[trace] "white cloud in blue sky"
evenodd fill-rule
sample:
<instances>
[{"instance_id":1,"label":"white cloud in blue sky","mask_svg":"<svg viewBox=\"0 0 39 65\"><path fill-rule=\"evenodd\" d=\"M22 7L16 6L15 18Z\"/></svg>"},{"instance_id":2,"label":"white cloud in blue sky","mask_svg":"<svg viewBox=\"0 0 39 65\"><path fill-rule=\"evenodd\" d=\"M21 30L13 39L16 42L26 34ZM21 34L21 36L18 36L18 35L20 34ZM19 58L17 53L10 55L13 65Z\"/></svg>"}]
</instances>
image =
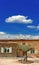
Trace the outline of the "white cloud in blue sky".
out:
<instances>
[{"instance_id":1,"label":"white cloud in blue sky","mask_svg":"<svg viewBox=\"0 0 39 65\"><path fill-rule=\"evenodd\" d=\"M39 30L39 25L35 26L34 25L30 26L30 25L26 27L28 28L33 29L36 28L34 29Z\"/></svg>"},{"instance_id":2,"label":"white cloud in blue sky","mask_svg":"<svg viewBox=\"0 0 39 65\"><path fill-rule=\"evenodd\" d=\"M36 28L36 26L27 26L27 28L32 28L30 29L35 28Z\"/></svg>"},{"instance_id":3,"label":"white cloud in blue sky","mask_svg":"<svg viewBox=\"0 0 39 65\"><path fill-rule=\"evenodd\" d=\"M19 34L13 34L15 35L11 34L7 34L4 32L0 32L0 39L24 39L28 40L26 39L31 40L29 39L33 40L31 39L35 40L33 39L39 39L39 35L29 35L25 34L27 35Z\"/></svg>"},{"instance_id":4,"label":"white cloud in blue sky","mask_svg":"<svg viewBox=\"0 0 39 65\"><path fill-rule=\"evenodd\" d=\"M33 22L32 19L28 19L27 20L28 16L18 15L14 16L12 16L5 19L5 22L10 23L14 22L23 23L32 23Z\"/></svg>"},{"instance_id":5,"label":"white cloud in blue sky","mask_svg":"<svg viewBox=\"0 0 39 65\"><path fill-rule=\"evenodd\" d=\"M38 31L39 29L39 24L37 27Z\"/></svg>"},{"instance_id":6,"label":"white cloud in blue sky","mask_svg":"<svg viewBox=\"0 0 39 65\"><path fill-rule=\"evenodd\" d=\"M4 32L0 32L0 36L2 34L7 34Z\"/></svg>"},{"instance_id":7,"label":"white cloud in blue sky","mask_svg":"<svg viewBox=\"0 0 39 65\"><path fill-rule=\"evenodd\" d=\"M32 38L39 38L39 25L38 24L39 24L39 0L0 0L0 38L3 38L4 39L5 38L6 39L6 38L13 38L14 35L14 38L31 38L32 39ZM2 31L4 31L2 32ZM13 34L13 35L12 35ZM14 34L15 34L15 35ZM16 34L17 34L17 35ZM19 35L18 35L19 34ZM15 36L16 35L16 36Z\"/></svg>"}]
</instances>

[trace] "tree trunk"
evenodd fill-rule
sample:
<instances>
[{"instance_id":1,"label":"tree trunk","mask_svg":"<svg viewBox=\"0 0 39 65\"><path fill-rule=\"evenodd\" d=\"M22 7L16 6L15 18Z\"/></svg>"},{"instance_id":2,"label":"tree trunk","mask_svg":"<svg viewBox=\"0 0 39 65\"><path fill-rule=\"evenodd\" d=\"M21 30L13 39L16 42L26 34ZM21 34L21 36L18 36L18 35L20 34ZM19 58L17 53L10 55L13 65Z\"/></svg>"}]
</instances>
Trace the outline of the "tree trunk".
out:
<instances>
[{"instance_id":1,"label":"tree trunk","mask_svg":"<svg viewBox=\"0 0 39 65\"><path fill-rule=\"evenodd\" d=\"M27 62L27 52L25 52L25 56L26 56L24 59L25 62Z\"/></svg>"},{"instance_id":2,"label":"tree trunk","mask_svg":"<svg viewBox=\"0 0 39 65\"><path fill-rule=\"evenodd\" d=\"M26 63L27 61L27 51L26 53Z\"/></svg>"}]
</instances>

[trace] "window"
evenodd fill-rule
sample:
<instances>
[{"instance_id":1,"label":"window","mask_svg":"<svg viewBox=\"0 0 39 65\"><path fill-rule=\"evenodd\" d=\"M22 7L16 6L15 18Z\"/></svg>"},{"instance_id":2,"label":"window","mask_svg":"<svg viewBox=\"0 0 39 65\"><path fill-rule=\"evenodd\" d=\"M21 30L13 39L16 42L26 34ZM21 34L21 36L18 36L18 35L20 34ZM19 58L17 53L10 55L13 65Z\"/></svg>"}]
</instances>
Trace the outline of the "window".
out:
<instances>
[{"instance_id":1,"label":"window","mask_svg":"<svg viewBox=\"0 0 39 65\"><path fill-rule=\"evenodd\" d=\"M35 53L39 52L35 49L31 50L31 53Z\"/></svg>"},{"instance_id":2,"label":"window","mask_svg":"<svg viewBox=\"0 0 39 65\"><path fill-rule=\"evenodd\" d=\"M11 48L4 48L4 52L7 53L9 53L10 49Z\"/></svg>"},{"instance_id":3,"label":"window","mask_svg":"<svg viewBox=\"0 0 39 65\"><path fill-rule=\"evenodd\" d=\"M12 53L12 47L7 48L9 47L1 47L1 53Z\"/></svg>"},{"instance_id":4,"label":"window","mask_svg":"<svg viewBox=\"0 0 39 65\"><path fill-rule=\"evenodd\" d=\"M31 54L36 52L35 51L35 50L31 50Z\"/></svg>"},{"instance_id":5,"label":"window","mask_svg":"<svg viewBox=\"0 0 39 65\"><path fill-rule=\"evenodd\" d=\"M34 49L29 51L28 50L28 54L34 54L38 53L38 50L36 49Z\"/></svg>"}]
</instances>

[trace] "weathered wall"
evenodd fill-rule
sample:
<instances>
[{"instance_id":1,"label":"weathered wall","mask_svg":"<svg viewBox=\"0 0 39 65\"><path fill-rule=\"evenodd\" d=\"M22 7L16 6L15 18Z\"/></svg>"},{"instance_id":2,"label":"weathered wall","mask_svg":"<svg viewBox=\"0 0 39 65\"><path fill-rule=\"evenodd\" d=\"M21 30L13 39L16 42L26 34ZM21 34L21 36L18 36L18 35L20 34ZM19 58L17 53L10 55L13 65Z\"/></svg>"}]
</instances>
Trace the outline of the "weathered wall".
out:
<instances>
[{"instance_id":1,"label":"weathered wall","mask_svg":"<svg viewBox=\"0 0 39 65\"><path fill-rule=\"evenodd\" d=\"M10 47L14 48L13 50L12 48L12 53L1 53L1 51L0 52L0 56L5 57L5 56L8 57L6 56L10 57L13 56L17 56L16 52L17 54L17 51L15 49L16 48L16 44L20 44L25 43L30 44L32 46L33 44L33 46L38 52L37 53L39 54L39 40L0 40L0 51L1 49L1 47ZM23 54L20 50L18 54L19 56L22 56ZM20 53L21 54L19 54L19 53Z\"/></svg>"},{"instance_id":2,"label":"weathered wall","mask_svg":"<svg viewBox=\"0 0 39 65\"><path fill-rule=\"evenodd\" d=\"M16 56L16 50L14 49L16 46L16 44L8 44L4 43L6 44L2 43L4 44L0 44L0 57L8 57L6 56L10 57L13 56L11 57ZM12 53L1 53L1 47L12 47Z\"/></svg>"}]
</instances>

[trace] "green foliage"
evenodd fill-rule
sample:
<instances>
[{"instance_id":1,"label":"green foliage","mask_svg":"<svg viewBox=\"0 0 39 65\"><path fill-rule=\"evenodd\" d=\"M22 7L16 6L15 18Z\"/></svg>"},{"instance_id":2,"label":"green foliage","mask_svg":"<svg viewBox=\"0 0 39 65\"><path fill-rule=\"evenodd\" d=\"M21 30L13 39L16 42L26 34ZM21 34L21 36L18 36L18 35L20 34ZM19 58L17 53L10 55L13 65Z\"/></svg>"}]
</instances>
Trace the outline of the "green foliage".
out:
<instances>
[{"instance_id":1,"label":"green foliage","mask_svg":"<svg viewBox=\"0 0 39 65\"><path fill-rule=\"evenodd\" d=\"M22 44L22 49L23 51L27 51L30 47L29 45L24 44L23 46Z\"/></svg>"}]
</instances>

